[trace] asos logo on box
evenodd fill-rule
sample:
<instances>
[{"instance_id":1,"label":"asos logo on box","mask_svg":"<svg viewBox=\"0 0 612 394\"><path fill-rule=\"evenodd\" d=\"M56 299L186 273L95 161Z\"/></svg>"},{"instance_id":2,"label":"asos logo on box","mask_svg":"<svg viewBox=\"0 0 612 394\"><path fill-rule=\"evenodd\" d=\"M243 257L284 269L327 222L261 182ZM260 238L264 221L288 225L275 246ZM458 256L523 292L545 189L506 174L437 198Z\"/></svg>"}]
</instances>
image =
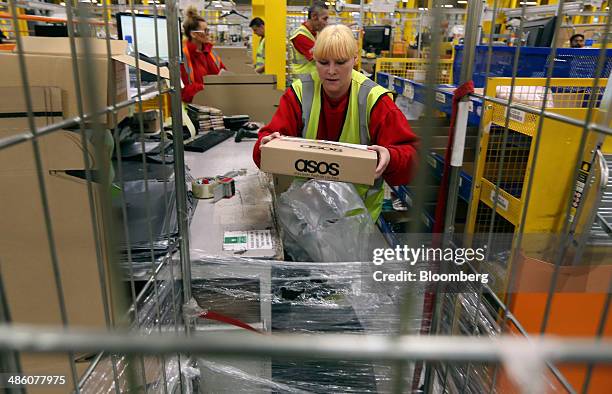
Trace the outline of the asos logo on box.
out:
<instances>
[{"instance_id":1,"label":"asos logo on box","mask_svg":"<svg viewBox=\"0 0 612 394\"><path fill-rule=\"evenodd\" d=\"M337 176L339 173L339 163L328 163L324 161L317 162L316 160L299 159L295 161L294 166L296 170L301 172L316 173L323 175L328 175Z\"/></svg>"}]
</instances>

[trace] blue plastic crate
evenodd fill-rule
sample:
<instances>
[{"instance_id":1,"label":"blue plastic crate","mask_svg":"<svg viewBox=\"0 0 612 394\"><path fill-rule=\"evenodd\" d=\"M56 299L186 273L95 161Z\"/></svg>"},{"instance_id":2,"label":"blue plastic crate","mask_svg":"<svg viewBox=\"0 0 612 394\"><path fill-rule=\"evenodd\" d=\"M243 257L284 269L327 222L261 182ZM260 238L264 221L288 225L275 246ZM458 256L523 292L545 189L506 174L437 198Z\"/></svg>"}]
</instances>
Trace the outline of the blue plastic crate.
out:
<instances>
[{"instance_id":1,"label":"blue plastic crate","mask_svg":"<svg viewBox=\"0 0 612 394\"><path fill-rule=\"evenodd\" d=\"M553 78L591 78L595 76L600 49L592 48L583 48L579 49L569 48L558 48L554 60ZM516 47L492 46L490 73L486 74L486 67L488 60L488 53L489 47L486 45L476 46L476 52L473 73L473 79L475 87L484 87L486 77L511 77L517 48ZM548 59L552 48L538 47L521 47L520 52L516 77L545 77L547 73ZM453 67L453 81L455 85L459 85L460 70L463 60L463 46L456 46ZM606 62L600 77L607 78L612 68L612 49L606 49Z\"/></svg>"}]
</instances>

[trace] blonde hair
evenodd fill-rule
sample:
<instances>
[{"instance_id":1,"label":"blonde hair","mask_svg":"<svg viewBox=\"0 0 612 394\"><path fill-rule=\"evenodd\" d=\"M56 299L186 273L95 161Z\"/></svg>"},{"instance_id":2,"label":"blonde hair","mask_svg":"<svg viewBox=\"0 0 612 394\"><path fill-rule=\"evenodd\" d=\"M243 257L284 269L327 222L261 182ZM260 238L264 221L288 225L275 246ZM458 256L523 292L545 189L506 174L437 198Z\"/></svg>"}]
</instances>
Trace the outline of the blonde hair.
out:
<instances>
[{"instance_id":1,"label":"blonde hair","mask_svg":"<svg viewBox=\"0 0 612 394\"><path fill-rule=\"evenodd\" d=\"M352 32L347 26L338 24L325 27L318 35L314 46L313 57L317 60L325 59L346 60L353 58L358 55L359 50L357 41L354 37Z\"/></svg>"},{"instance_id":2,"label":"blonde hair","mask_svg":"<svg viewBox=\"0 0 612 394\"><path fill-rule=\"evenodd\" d=\"M185 12L185 19L183 23L183 28L184 34L187 39L191 41L191 32L194 31L199 30L199 26L200 22L207 22L199 13L195 6L189 6Z\"/></svg>"}]
</instances>

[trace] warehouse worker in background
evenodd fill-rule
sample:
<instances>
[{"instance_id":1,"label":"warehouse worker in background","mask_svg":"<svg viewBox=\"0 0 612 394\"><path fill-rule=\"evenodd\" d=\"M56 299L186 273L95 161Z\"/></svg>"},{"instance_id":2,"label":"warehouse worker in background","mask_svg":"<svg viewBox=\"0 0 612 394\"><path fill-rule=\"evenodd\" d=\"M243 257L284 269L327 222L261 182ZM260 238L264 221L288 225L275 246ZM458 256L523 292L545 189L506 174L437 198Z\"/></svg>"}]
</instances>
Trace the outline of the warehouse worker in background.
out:
<instances>
[{"instance_id":1,"label":"warehouse worker in background","mask_svg":"<svg viewBox=\"0 0 612 394\"><path fill-rule=\"evenodd\" d=\"M277 137L288 136L335 141L368 145L370 150L376 151L378 155L376 174L377 179L374 186L355 185L373 219L377 220L382 209L383 197L383 179L391 185L404 185L411 180L417 161L417 137L412 131L404 115L394 103L390 92L353 69L359 52L358 44L349 28L343 25L333 25L323 29L316 42L313 54L316 61L316 71L295 81L281 98L279 106L270 123L261 129L253 153L254 162L259 166L261 157L260 147ZM303 119L304 114L310 114L309 119Z\"/></svg>"},{"instance_id":2,"label":"warehouse worker in background","mask_svg":"<svg viewBox=\"0 0 612 394\"><path fill-rule=\"evenodd\" d=\"M207 75L216 75L227 69L221 59L212 48L213 44L209 35L209 29L207 23L204 18L200 15L195 7L191 6L186 11L183 26L183 31L185 38L183 48L183 54L184 60L180 67L181 69L181 78L184 86L181 93L183 102L191 103L195 94L203 89L203 78Z\"/></svg>"},{"instance_id":3,"label":"warehouse worker in background","mask_svg":"<svg viewBox=\"0 0 612 394\"><path fill-rule=\"evenodd\" d=\"M264 22L260 17L256 17L251 20L249 26L255 35L259 36L261 40L257 49L256 56L255 71L260 74L265 73L265 27Z\"/></svg>"},{"instance_id":4,"label":"warehouse worker in background","mask_svg":"<svg viewBox=\"0 0 612 394\"><path fill-rule=\"evenodd\" d=\"M324 29L327 25L328 17L328 8L325 3L316 1L308 10L308 20L302 24L292 32L289 38L291 42L292 52L292 56L291 73L296 75L303 74L308 74L316 70L315 64L313 58L312 52L316 39L317 33Z\"/></svg>"},{"instance_id":5,"label":"warehouse worker in background","mask_svg":"<svg viewBox=\"0 0 612 394\"><path fill-rule=\"evenodd\" d=\"M570 47L573 48L583 48L585 45L585 38L583 34L578 33L571 36L569 42L570 40Z\"/></svg>"}]
</instances>

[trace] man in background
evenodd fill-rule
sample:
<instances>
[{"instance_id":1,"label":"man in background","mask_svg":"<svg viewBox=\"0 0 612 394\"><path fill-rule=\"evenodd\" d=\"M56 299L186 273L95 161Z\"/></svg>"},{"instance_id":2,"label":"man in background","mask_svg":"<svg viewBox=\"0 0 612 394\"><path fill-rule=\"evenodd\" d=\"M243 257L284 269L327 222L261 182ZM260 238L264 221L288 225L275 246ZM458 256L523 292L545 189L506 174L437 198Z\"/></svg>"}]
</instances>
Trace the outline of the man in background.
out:
<instances>
[{"instance_id":1,"label":"man in background","mask_svg":"<svg viewBox=\"0 0 612 394\"><path fill-rule=\"evenodd\" d=\"M249 26L255 35L259 36L261 39L258 47L256 53L255 71L260 74L263 74L265 71L265 26L264 22L261 18L256 17L251 20Z\"/></svg>"},{"instance_id":2,"label":"man in background","mask_svg":"<svg viewBox=\"0 0 612 394\"><path fill-rule=\"evenodd\" d=\"M585 38L583 34L578 33L573 35L570 38L570 47L573 48L583 48L585 45Z\"/></svg>"},{"instance_id":3,"label":"man in background","mask_svg":"<svg viewBox=\"0 0 612 394\"><path fill-rule=\"evenodd\" d=\"M291 73L296 75L303 74L309 74L316 70L315 64L312 53L316 38L317 33L327 26L329 14L327 5L323 2L316 1L308 10L308 20L292 32L289 38L292 46L292 55Z\"/></svg>"}]
</instances>

